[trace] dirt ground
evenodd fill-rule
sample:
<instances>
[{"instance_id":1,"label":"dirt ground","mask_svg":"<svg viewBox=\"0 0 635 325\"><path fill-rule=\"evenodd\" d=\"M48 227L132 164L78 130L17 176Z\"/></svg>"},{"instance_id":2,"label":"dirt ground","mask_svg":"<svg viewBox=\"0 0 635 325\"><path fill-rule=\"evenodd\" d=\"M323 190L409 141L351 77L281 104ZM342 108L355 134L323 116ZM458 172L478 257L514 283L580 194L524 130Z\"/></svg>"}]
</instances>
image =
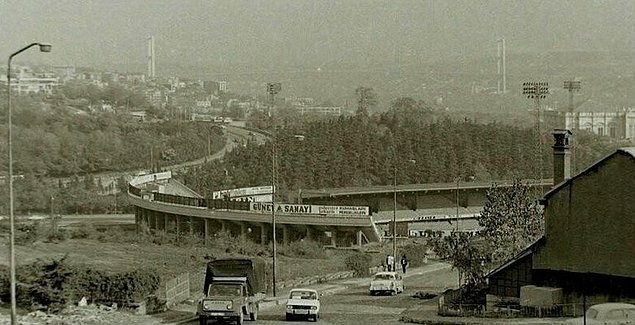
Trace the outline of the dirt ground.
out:
<instances>
[{"instance_id":1,"label":"dirt ground","mask_svg":"<svg viewBox=\"0 0 635 325\"><path fill-rule=\"evenodd\" d=\"M205 256L218 258L231 256L216 248L177 246L170 244L159 245L150 243L104 242L93 239L69 239L58 243L48 243L40 241L30 244L16 246L16 260L18 264L26 264L40 258L60 258L67 254L70 262L74 264L83 265L106 271L124 271L142 268L151 268L157 271L164 281L183 272L189 272L192 285L192 291L198 291L202 286L206 260ZM302 277L322 274L340 271L344 269L344 255L338 252L329 252L326 259L314 259L292 258L278 255L278 276L281 281ZM8 265L8 253L9 249L7 241L2 240L0 246L0 265ZM264 259L271 259L265 255Z\"/></svg>"}]
</instances>

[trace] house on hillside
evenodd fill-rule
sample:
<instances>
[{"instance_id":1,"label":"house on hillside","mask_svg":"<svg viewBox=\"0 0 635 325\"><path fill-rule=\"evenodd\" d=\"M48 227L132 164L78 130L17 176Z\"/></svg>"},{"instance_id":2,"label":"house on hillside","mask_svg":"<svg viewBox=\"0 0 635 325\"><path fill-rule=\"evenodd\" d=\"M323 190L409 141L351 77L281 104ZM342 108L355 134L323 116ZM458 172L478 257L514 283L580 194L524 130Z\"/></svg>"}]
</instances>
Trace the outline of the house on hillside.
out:
<instances>
[{"instance_id":1,"label":"house on hillside","mask_svg":"<svg viewBox=\"0 0 635 325\"><path fill-rule=\"evenodd\" d=\"M587 100L580 103L571 111L548 109L544 112L546 125L556 128L566 128L574 131L579 130L586 130L601 136L607 136L614 139L635 139L635 108L629 107L615 108L591 100Z\"/></svg>"},{"instance_id":2,"label":"house on hillside","mask_svg":"<svg viewBox=\"0 0 635 325\"><path fill-rule=\"evenodd\" d=\"M568 138L571 133L565 130L557 130L554 134L556 142L554 146L554 179L555 187L545 194L540 203L544 206L545 235L514 258L487 275L489 287L488 303L503 300L517 300L521 306L528 301L527 295L539 296L548 292L554 298L551 304L564 304L581 303L584 297L589 305L609 301L635 301L635 147L621 148L574 176L569 178L569 149Z\"/></svg>"}]
</instances>

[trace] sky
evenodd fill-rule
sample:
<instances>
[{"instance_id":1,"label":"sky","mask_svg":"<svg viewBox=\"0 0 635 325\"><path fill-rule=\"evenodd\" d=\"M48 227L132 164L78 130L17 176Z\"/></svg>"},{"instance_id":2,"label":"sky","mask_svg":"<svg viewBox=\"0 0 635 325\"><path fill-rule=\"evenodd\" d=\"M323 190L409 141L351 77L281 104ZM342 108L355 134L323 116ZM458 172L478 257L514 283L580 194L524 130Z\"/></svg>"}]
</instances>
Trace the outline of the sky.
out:
<instances>
[{"instance_id":1,"label":"sky","mask_svg":"<svg viewBox=\"0 0 635 325\"><path fill-rule=\"evenodd\" d=\"M395 0L391 1L323 0L199 0L5 0L0 3L0 56L7 57L12 52L32 42L47 42L53 45L52 53L40 54L34 49L20 55L20 60L47 64L80 66L144 72L147 39L151 34L155 37L157 72L161 76L161 65L211 65L221 67L242 66L265 71L293 67L323 67L346 64L418 63L443 59L495 55L497 38L505 38L508 52L571 51L635 51L635 1L565 0L504 0Z\"/></svg>"}]
</instances>

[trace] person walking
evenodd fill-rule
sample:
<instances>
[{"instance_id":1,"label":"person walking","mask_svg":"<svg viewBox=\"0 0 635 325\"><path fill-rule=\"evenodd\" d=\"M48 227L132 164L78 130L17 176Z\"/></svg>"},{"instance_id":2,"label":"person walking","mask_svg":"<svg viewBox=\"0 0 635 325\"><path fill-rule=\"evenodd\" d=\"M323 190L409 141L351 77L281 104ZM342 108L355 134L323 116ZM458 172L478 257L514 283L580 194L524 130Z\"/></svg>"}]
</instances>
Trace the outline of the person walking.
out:
<instances>
[{"instance_id":1,"label":"person walking","mask_svg":"<svg viewBox=\"0 0 635 325\"><path fill-rule=\"evenodd\" d=\"M408 261L405 254L401 257L400 263L402 267L403 274L406 274L406 270L408 265Z\"/></svg>"},{"instance_id":2,"label":"person walking","mask_svg":"<svg viewBox=\"0 0 635 325\"><path fill-rule=\"evenodd\" d=\"M393 271L394 261L394 257L390 254L388 254L386 258L386 264L389 272L391 272Z\"/></svg>"}]
</instances>

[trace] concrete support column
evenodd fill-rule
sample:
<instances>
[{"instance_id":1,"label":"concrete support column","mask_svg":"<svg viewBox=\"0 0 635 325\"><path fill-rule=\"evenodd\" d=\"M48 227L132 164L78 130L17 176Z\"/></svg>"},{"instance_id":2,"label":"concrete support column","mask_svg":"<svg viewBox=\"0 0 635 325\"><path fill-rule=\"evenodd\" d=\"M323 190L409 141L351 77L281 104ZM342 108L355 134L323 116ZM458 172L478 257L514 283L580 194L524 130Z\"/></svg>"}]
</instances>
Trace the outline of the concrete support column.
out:
<instances>
[{"instance_id":1,"label":"concrete support column","mask_svg":"<svg viewBox=\"0 0 635 325\"><path fill-rule=\"evenodd\" d=\"M286 245L287 245L289 240L288 235L289 237L288 230L288 226L284 225L282 225L282 234L283 244Z\"/></svg>"},{"instance_id":2,"label":"concrete support column","mask_svg":"<svg viewBox=\"0 0 635 325\"><path fill-rule=\"evenodd\" d=\"M180 230L180 218L176 215L174 215L176 227L175 232L175 237L178 242Z\"/></svg>"},{"instance_id":3,"label":"concrete support column","mask_svg":"<svg viewBox=\"0 0 635 325\"><path fill-rule=\"evenodd\" d=\"M139 234L139 230L140 226L141 218L139 214L139 208L135 206L135 231L137 235Z\"/></svg>"},{"instance_id":4,"label":"concrete support column","mask_svg":"<svg viewBox=\"0 0 635 325\"><path fill-rule=\"evenodd\" d=\"M306 230L305 237L307 240L311 240L313 236L312 233L311 228L308 226L306 226Z\"/></svg>"},{"instance_id":5,"label":"concrete support column","mask_svg":"<svg viewBox=\"0 0 635 325\"><path fill-rule=\"evenodd\" d=\"M155 212L152 214L153 220L153 226L154 228L151 227L151 229L154 229L158 228L157 218L157 214L159 213Z\"/></svg>"},{"instance_id":6,"label":"concrete support column","mask_svg":"<svg viewBox=\"0 0 635 325\"><path fill-rule=\"evenodd\" d=\"M332 230L331 233L331 239L330 237L331 242L331 246L335 247L336 245L336 234L337 234L335 230Z\"/></svg>"},{"instance_id":7,"label":"concrete support column","mask_svg":"<svg viewBox=\"0 0 635 325\"><path fill-rule=\"evenodd\" d=\"M166 233L168 232L168 222L169 222L168 218L168 214L165 214L164 212L163 217L163 224L164 222L163 232Z\"/></svg>"},{"instance_id":8,"label":"concrete support column","mask_svg":"<svg viewBox=\"0 0 635 325\"><path fill-rule=\"evenodd\" d=\"M220 231L222 232L226 230L225 222L223 220L219 220L220 226Z\"/></svg>"},{"instance_id":9,"label":"concrete support column","mask_svg":"<svg viewBox=\"0 0 635 325\"><path fill-rule=\"evenodd\" d=\"M247 231L247 225L243 222L242 222L238 225L240 225L240 236L241 240L245 240L246 239Z\"/></svg>"},{"instance_id":10,"label":"concrete support column","mask_svg":"<svg viewBox=\"0 0 635 325\"><path fill-rule=\"evenodd\" d=\"M266 245L267 241L267 228L265 223L262 223L260 226L260 237L261 245Z\"/></svg>"},{"instance_id":11,"label":"concrete support column","mask_svg":"<svg viewBox=\"0 0 635 325\"><path fill-rule=\"evenodd\" d=\"M209 219L205 218L204 219L204 244L207 245L209 241Z\"/></svg>"},{"instance_id":12,"label":"concrete support column","mask_svg":"<svg viewBox=\"0 0 635 325\"><path fill-rule=\"evenodd\" d=\"M357 241L357 246L360 247L362 246L362 240L363 232L360 230L359 229L356 233Z\"/></svg>"},{"instance_id":13,"label":"concrete support column","mask_svg":"<svg viewBox=\"0 0 635 325\"><path fill-rule=\"evenodd\" d=\"M195 217L191 216L189 218L189 235L192 236L193 234L194 222L194 218Z\"/></svg>"}]
</instances>

